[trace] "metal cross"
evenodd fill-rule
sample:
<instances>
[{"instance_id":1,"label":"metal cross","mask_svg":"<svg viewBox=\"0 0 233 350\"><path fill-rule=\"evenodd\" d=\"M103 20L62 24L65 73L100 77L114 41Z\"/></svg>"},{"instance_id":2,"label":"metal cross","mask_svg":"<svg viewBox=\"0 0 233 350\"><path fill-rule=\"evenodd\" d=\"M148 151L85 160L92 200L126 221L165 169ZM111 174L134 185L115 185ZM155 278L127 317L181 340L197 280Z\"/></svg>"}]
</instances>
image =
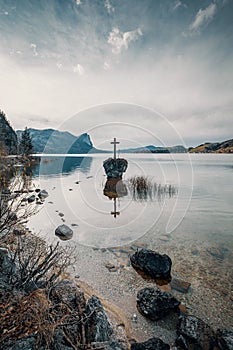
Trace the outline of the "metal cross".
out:
<instances>
[{"instance_id":1,"label":"metal cross","mask_svg":"<svg viewBox=\"0 0 233 350\"><path fill-rule=\"evenodd\" d=\"M110 143L114 145L114 159L116 159L116 145L120 143L121 142L117 142L116 139L115 137L113 142Z\"/></svg>"}]
</instances>

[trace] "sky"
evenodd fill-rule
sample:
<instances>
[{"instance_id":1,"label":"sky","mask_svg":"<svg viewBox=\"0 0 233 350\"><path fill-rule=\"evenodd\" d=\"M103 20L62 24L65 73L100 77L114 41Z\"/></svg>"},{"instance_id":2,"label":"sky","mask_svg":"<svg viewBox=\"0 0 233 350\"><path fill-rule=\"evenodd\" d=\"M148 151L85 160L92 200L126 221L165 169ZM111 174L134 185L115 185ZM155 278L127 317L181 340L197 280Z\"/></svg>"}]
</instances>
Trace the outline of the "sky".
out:
<instances>
[{"instance_id":1,"label":"sky","mask_svg":"<svg viewBox=\"0 0 233 350\"><path fill-rule=\"evenodd\" d=\"M51 128L70 131L77 135L83 132L89 132L96 147L114 137L131 141L134 146L150 144L165 145L183 144L187 146L192 146L208 141L220 141L233 138L233 20L233 0L19 0L0 0L0 109L4 111L15 129L21 129L26 126L40 129Z\"/></svg>"}]
</instances>

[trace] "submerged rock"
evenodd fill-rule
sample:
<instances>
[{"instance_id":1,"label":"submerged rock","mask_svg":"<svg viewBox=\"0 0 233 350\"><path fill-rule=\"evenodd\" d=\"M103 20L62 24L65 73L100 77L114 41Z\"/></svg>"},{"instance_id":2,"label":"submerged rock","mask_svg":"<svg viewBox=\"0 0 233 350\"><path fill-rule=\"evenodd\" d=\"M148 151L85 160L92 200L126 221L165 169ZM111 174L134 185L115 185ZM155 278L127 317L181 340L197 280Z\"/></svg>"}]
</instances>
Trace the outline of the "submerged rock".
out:
<instances>
[{"instance_id":1,"label":"submerged rock","mask_svg":"<svg viewBox=\"0 0 233 350\"><path fill-rule=\"evenodd\" d=\"M122 158L116 158L118 159L111 158L109 158L103 162L103 166L108 179L113 178L122 178L123 173L127 170L128 163L126 159Z\"/></svg>"},{"instance_id":2,"label":"submerged rock","mask_svg":"<svg viewBox=\"0 0 233 350\"><path fill-rule=\"evenodd\" d=\"M162 341L161 339L157 338L152 338L144 342L140 343L133 343L131 346L131 350L169 350L170 348L170 346Z\"/></svg>"},{"instance_id":3,"label":"submerged rock","mask_svg":"<svg viewBox=\"0 0 233 350\"><path fill-rule=\"evenodd\" d=\"M156 280L164 280L168 282L170 282L171 278L171 270L172 262L169 256L165 254L163 255L160 254L148 249L141 249L141 250L134 253L130 258L132 265L138 272L140 271L144 273L146 277L150 277Z\"/></svg>"},{"instance_id":4,"label":"submerged rock","mask_svg":"<svg viewBox=\"0 0 233 350\"><path fill-rule=\"evenodd\" d=\"M138 292L137 297L137 306L140 313L144 316L152 320L158 320L166 316L172 311L178 311L180 303L176 298L169 293L151 288L145 288Z\"/></svg>"},{"instance_id":5,"label":"submerged rock","mask_svg":"<svg viewBox=\"0 0 233 350\"><path fill-rule=\"evenodd\" d=\"M190 283L180 279L177 279L173 278L171 282L171 288L183 293L188 293L189 289L191 285Z\"/></svg>"},{"instance_id":6,"label":"submerged rock","mask_svg":"<svg viewBox=\"0 0 233 350\"><path fill-rule=\"evenodd\" d=\"M190 315L185 315L180 317L180 318L177 330L178 337L176 340L176 344L179 349L186 350L190 350L195 349L200 350L204 349L205 350L213 350L216 344L216 340L215 335L212 329L202 320L194 316ZM223 349L226 350L226 348Z\"/></svg>"},{"instance_id":7,"label":"submerged rock","mask_svg":"<svg viewBox=\"0 0 233 350\"><path fill-rule=\"evenodd\" d=\"M110 336L112 335L113 331L110 325L106 315L103 307L98 297L94 295L88 301L85 311L85 316L86 320L85 327L86 339L87 343L98 342L103 342L110 341Z\"/></svg>"},{"instance_id":8,"label":"submerged rock","mask_svg":"<svg viewBox=\"0 0 233 350\"><path fill-rule=\"evenodd\" d=\"M64 224L59 226L58 226L55 231L55 235L59 237L62 240L68 240L72 238L73 234L73 230L68 227L68 226Z\"/></svg>"}]
</instances>

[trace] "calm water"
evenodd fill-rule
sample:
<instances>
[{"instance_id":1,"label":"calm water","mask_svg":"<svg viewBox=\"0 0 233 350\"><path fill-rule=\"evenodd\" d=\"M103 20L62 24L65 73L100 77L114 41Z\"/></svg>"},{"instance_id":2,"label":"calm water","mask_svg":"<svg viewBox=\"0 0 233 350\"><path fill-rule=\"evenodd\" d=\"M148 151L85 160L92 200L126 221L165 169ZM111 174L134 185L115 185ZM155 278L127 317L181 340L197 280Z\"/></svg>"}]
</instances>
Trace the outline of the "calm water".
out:
<instances>
[{"instance_id":1,"label":"calm water","mask_svg":"<svg viewBox=\"0 0 233 350\"><path fill-rule=\"evenodd\" d=\"M115 200L108 198L103 192L106 182L106 178L102 164L109 155L100 155L90 157L72 156L67 157L59 156L42 157L41 164L34 169L34 181L37 186L48 191L49 196L40 210L30 221L30 227L48 237L48 240L53 240L55 227L63 223L72 226L74 233L73 241L86 245L105 247L123 245L140 238L150 231L155 236L165 233L195 240L225 243L232 245L233 241L233 159L232 155L177 154L137 155L123 155L130 163L122 181L126 182L131 176L140 175L148 176L152 181L162 185L169 184L175 186L177 193L171 198L167 196L160 198L155 196L152 200L144 201L135 201L129 193Z\"/></svg>"}]
</instances>

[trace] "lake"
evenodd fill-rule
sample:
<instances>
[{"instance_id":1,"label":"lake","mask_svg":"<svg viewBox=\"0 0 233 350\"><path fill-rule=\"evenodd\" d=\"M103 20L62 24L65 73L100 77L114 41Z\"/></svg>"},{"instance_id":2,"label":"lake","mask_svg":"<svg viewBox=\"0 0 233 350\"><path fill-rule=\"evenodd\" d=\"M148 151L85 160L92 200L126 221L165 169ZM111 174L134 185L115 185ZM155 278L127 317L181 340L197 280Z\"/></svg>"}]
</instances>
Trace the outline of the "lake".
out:
<instances>
[{"instance_id":1,"label":"lake","mask_svg":"<svg viewBox=\"0 0 233 350\"><path fill-rule=\"evenodd\" d=\"M177 188L177 193L171 198L156 198L146 201L135 201L130 194L116 199L116 209L119 214L116 218L110 213L114 211L114 201L103 194L106 178L102 164L109 155L81 156L72 156L66 157L58 156L42 157L41 162L34 170L34 180L49 192L49 197L40 213L35 216L31 222L36 230L44 232L54 231L54 227L64 221L69 225L73 224L74 236L74 240L83 244L99 247L107 247L123 245L141 237L150 230L155 228L158 234L165 233L182 235L197 239L233 243L232 229L233 225L233 160L231 155L179 154L160 154L154 155L142 154L124 155L129 164L123 182L135 175L143 175L148 177L154 182L162 185L169 184Z\"/></svg>"},{"instance_id":2,"label":"lake","mask_svg":"<svg viewBox=\"0 0 233 350\"><path fill-rule=\"evenodd\" d=\"M130 177L142 175L146 177L154 184L162 187L171 185L175 190L172 195L158 195L158 193L143 199L135 198L129 190L122 194L120 189L118 199L110 198L103 193L107 182L102 163L109 155L98 154L81 156L43 156L39 165L34 168L33 179L35 186L48 191L49 195L44 204L39 206L39 212L29 220L29 227L50 242L58 240L54 233L57 226L64 223L70 226L74 232L73 238L68 244L74 244L78 263L71 269L71 273L86 282L107 299L112 301L124 310L129 320L136 312L139 322L132 324L134 333L146 340L149 336L162 336L167 332L165 326L156 322L156 327L146 320L137 312L135 300L137 291L148 284L130 266L128 254L137 248L146 247L170 256L173 262L172 276L189 282L192 286L186 295L176 290L172 291L186 306L191 313L201 318L216 329L220 326L229 328L233 326L232 309L233 294L232 290L233 244L233 156L225 154L126 154L122 156L128 160L128 168L123 177L123 184L128 185ZM111 273L106 267L109 263L116 267ZM68 243L60 241L63 246Z\"/></svg>"}]
</instances>

